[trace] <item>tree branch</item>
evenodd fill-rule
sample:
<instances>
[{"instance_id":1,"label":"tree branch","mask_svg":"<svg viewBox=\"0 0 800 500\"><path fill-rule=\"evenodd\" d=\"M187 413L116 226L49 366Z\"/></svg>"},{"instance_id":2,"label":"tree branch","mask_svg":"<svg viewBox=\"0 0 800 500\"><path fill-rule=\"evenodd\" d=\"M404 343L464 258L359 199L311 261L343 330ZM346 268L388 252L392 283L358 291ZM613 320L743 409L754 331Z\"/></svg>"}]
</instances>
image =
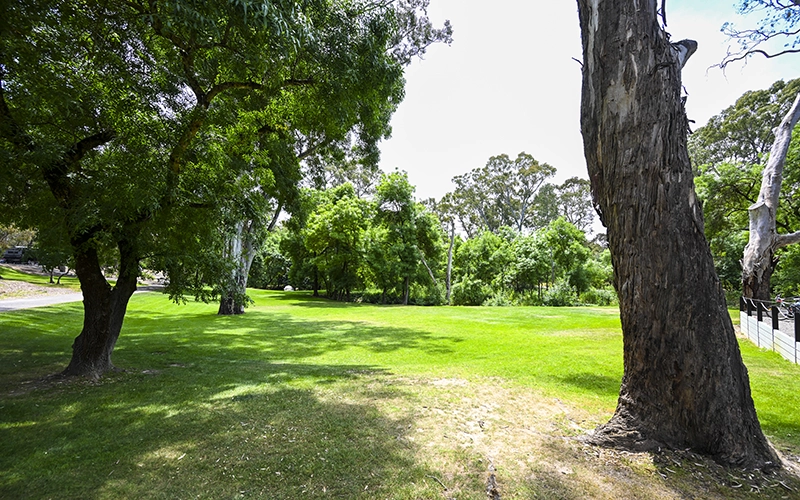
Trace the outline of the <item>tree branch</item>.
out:
<instances>
[{"instance_id":1,"label":"tree branch","mask_svg":"<svg viewBox=\"0 0 800 500\"><path fill-rule=\"evenodd\" d=\"M776 250L787 246L793 244L800 242L800 232L795 232L793 233L776 235L774 246Z\"/></svg>"}]
</instances>

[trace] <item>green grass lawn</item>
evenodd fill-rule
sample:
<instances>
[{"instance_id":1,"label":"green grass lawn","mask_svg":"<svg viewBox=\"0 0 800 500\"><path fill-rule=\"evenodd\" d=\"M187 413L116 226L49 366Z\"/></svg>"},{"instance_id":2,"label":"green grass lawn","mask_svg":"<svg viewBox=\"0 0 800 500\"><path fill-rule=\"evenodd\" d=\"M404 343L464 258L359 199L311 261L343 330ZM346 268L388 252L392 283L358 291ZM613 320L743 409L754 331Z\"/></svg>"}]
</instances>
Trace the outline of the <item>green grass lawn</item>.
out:
<instances>
[{"instance_id":1,"label":"green grass lawn","mask_svg":"<svg viewBox=\"0 0 800 500\"><path fill-rule=\"evenodd\" d=\"M124 371L110 374L98 382L42 380L67 366L71 341L81 328L82 311L79 303L0 314L0 498L423 498L484 499L488 475L494 472L503 498L691 498L746 498L754 486L769 498L787 498L774 479L743 487L698 481L688 462L664 464L655 456L594 449L575 439L612 416L622 373L622 344L618 314L615 308L431 308L340 304L298 293L252 291L255 304L243 316L219 317L214 304L175 305L160 293L135 294L113 360ZM800 368L742 341L743 353L750 372L755 402L764 429L781 452L800 454Z\"/></svg>"},{"instance_id":2,"label":"green grass lawn","mask_svg":"<svg viewBox=\"0 0 800 500\"><path fill-rule=\"evenodd\" d=\"M24 273L7 265L0 265L0 277L5 280L14 281L21 281L41 286L50 287L69 288L80 292L80 285L78 279L74 276L65 276L61 278L60 284L50 283L50 279L49 275L40 275ZM55 274L54 280L58 280L58 274Z\"/></svg>"}]
</instances>

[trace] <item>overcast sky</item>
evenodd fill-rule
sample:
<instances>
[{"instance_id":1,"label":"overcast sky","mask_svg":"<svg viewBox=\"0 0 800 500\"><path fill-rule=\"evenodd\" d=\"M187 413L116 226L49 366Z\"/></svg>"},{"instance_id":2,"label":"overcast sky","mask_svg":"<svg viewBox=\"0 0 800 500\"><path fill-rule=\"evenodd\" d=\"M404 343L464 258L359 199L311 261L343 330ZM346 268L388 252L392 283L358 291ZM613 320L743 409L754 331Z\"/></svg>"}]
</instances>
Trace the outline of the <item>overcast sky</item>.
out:
<instances>
[{"instance_id":1,"label":"overcast sky","mask_svg":"<svg viewBox=\"0 0 800 500\"><path fill-rule=\"evenodd\" d=\"M416 60L406 69L406 97L392 119L393 137L383 142L381 168L386 171L407 170L418 199L440 196L453 189L451 178L484 165L490 156L506 153L513 158L522 150L557 168L556 183L573 176L587 178L579 126L581 67L573 58L581 60L581 48L576 1L544 2L517 0L431 0L429 16L438 26L449 18L454 28L454 44L432 46L423 60ZM754 27L735 12L734 0L672 0L667 2L667 29L675 41L685 38L697 40L700 46L683 71L683 84L688 93L687 114L699 126L731 104L746 90L766 88L778 79L798 78L800 58L790 56L776 59L753 58L746 64L733 65L724 72L711 66L720 62L731 44L719 30L727 20L742 26Z\"/></svg>"}]
</instances>

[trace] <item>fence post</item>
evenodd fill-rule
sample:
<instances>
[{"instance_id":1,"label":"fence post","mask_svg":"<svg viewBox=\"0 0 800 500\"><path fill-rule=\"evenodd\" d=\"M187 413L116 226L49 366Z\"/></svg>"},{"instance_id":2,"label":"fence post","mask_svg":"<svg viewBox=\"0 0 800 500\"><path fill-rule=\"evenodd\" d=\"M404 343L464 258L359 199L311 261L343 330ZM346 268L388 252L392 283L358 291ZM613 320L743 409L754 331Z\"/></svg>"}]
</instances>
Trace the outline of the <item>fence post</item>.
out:
<instances>
[{"instance_id":1,"label":"fence post","mask_svg":"<svg viewBox=\"0 0 800 500\"><path fill-rule=\"evenodd\" d=\"M800 342L800 322L796 317L793 318L794 326L795 341L794 346L794 361L796 365L798 362L798 342Z\"/></svg>"},{"instance_id":2,"label":"fence post","mask_svg":"<svg viewBox=\"0 0 800 500\"><path fill-rule=\"evenodd\" d=\"M757 319L759 323L763 321L763 311L764 307L762 303L757 301L756 305L757 309Z\"/></svg>"},{"instance_id":3,"label":"fence post","mask_svg":"<svg viewBox=\"0 0 800 500\"><path fill-rule=\"evenodd\" d=\"M777 306L772 306L771 308L772 322L772 326L773 330L779 330L779 314Z\"/></svg>"},{"instance_id":4,"label":"fence post","mask_svg":"<svg viewBox=\"0 0 800 500\"><path fill-rule=\"evenodd\" d=\"M740 296L740 300L739 307L740 312L742 312L746 311L746 305L745 300L743 296Z\"/></svg>"},{"instance_id":5,"label":"fence post","mask_svg":"<svg viewBox=\"0 0 800 500\"><path fill-rule=\"evenodd\" d=\"M752 316L752 301L747 299L744 299L746 303L746 309L747 315L748 317Z\"/></svg>"}]
</instances>

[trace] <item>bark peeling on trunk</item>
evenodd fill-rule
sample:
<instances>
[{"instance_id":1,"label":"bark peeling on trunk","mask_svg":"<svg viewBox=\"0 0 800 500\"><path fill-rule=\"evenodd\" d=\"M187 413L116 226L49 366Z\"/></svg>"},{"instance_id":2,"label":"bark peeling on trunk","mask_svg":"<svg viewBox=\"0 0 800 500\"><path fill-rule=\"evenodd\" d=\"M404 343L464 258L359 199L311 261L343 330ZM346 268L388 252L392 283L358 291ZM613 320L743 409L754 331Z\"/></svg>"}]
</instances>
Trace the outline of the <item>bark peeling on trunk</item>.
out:
<instances>
[{"instance_id":1,"label":"bark peeling on trunk","mask_svg":"<svg viewBox=\"0 0 800 500\"><path fill-rule=\"evenodd\" d=\"M226 257L232 259L235 264L231 272L230 279L223 290L218 311L218 315L228 315L243 314L245 310L246 290L249 272L257 251L254 243L253 226L252 221L240 221L236 223L234 233L229 237L227 253Z\"/></svg>"},{"instance_id":2,"label":"bark peeling on trunk","mask_svg":"<svg viewBox=\"0 0 800 500\"><path fill-rule=\"evenodd\" d=\"M792 130L800 119L800 94L798 94L791 108L775 131L775 137L767 164L762 174L762 181L758 199L749 209L749 240L744 252L742 264L743 269L742 276L743 293L744 297L766 300L770 299L770 286L771 276L775 266L775 252L780 248L800 241L800 232L790 234L778 235L776 227L776 216L782 183L782 174L792 135Z\"/></svg>"},{"instance_id":3,"label":"bark peeling on trunk","mask_svg":"<svg viewBox=\"0 0 800 500\"><path fill-rule=\"evenodd\" d=\"M608 423L598 428L588 440L597 444L636 450L653 450L659 447L688 448L709 455L724 464L758 468L777 467L780 462L760 429L750 393L749 382L703 230L702 210L695 196L692 172L686 146L687 122L681 98L680 69L697 44L687 41L672 44L658 23L656 0L578 0L584 54L581 124L585 153L595 202L608 234L623 331L625 368L616 412Z\"/></svg>"}]
</instances>

